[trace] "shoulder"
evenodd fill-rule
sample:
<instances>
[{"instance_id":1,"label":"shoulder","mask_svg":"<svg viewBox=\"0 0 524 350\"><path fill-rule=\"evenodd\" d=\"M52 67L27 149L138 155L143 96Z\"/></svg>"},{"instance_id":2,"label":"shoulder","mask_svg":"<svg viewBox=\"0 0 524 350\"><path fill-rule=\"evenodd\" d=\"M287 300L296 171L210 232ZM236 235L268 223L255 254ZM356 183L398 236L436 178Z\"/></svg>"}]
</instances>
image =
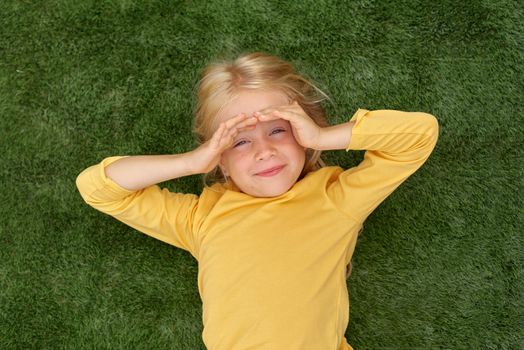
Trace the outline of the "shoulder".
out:
<instances>
[{"instance_id":1,"label":"shoulder","mask_svg":"<svg viewBox=\"0 0 524 350\"><path fill-rule=\"evenodd\" d=\"M345 170L338 166L326 166L316 170L310 172L303 177L304 178L298 182L312 183L310 182L321 183L319 182L329 183L337 180L338 176Z\"/></svg>"},{"instance_id":2,"label":"shoulder","mask_svg":"<svg viewBox=\"0 0 524 350\"><path fill-rule=\"evenodd\" d=\"M200 195L201 200L202 199L207 198L217 198L217 199L224 195L224 193L229 189L223 184L219 183L215 183L210 186L204 186Z\"/></svg>"},{"instance_id":3,"label":"shoulder","mask_svg":"<svg viewBox=\"0 0 524 350\"><path fill-rule=\"evenodd\" d=\"M311 176L318 177L322 177L329 176L334 174L338 174L344 171L344 169L339 166L326 166L317 170L309 172L305 177Z\"/></svg>"}]
</instances>

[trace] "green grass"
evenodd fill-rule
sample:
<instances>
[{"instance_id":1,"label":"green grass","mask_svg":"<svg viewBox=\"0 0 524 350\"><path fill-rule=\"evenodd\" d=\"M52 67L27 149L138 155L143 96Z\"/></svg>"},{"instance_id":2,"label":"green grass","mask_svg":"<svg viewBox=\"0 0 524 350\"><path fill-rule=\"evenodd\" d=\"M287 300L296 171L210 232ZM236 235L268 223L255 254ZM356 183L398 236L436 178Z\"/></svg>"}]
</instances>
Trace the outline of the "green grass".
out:
<instances>
[{"instance_id":1,"label":"green grass","mask_svg":"<svg viewBox=\"0 0 524 350\"><path fill-rule=\"evenodd\" d=\"M353 274L348 282L351 298L350 324L346 335L355 349L522 349L524 343L523 162L523 12L517 1L341 1L148 1L2 1L0 5L0 180L2 184L0 211L0 349L112 348L117 349L203 349L200 301L197 286L197 262L187 253L141 234L83 204L73 181L81 170L109 155L179 153L192 149L191 120L198 73L214 57L262 50L292 61L300 72L317 82L335 102L326 106L331 124L346 121L357 108L422 111L434 114L440 122L439 143L427 163L380 206L367 220L355 252ZM360 162L363 152L326 152L327 163L350 167ZM202 180L194 175L166 185L176 191L200 193Z\"/></svg>"}]
</instances>

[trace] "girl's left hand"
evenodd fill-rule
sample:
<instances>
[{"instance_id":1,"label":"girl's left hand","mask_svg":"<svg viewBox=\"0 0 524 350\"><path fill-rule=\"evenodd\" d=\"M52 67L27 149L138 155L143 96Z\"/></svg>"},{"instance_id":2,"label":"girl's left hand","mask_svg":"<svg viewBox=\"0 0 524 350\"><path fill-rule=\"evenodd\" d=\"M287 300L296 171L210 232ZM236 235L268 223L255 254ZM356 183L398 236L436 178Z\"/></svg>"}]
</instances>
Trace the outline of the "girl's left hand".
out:
<instances>
[{"instance_id":1,"label":"girl's left hand","mask_svg":"<svg viewBox=\"0 0 524 350\"><path fill-rule=\"evenodd\" d=\"M278 119L288 120L291 125L294 136L297 142L302 146L308 148L315 149L319 146L322 129L309 117L298 103L296 100L292 104L288 105L266 108L253 114L259 121L263 122Z\"/></svg>"}]
</instances>

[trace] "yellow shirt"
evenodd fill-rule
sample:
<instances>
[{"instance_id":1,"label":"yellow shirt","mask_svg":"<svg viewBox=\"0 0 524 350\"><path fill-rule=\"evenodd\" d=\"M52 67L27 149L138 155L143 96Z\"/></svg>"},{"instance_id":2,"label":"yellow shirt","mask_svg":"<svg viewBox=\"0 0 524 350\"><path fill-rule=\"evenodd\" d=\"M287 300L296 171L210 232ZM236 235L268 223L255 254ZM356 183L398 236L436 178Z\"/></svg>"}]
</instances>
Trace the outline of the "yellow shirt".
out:
<instances>
[{"instance_id":1,"label":"yellow shirt","mask_svg":"<svg viewBox=\"0 0 524 350\"><path fill-rule=\"evenodd\" d=\"M424 163L434 149L438 136L438 121L428 113L358 109L351 120L356 120L347 150L366 150L363 161L357 166L346 170L333 165L309 173L284 194L271 198L256 198L240 192L232 187L219 184L204 188L200 195L176 193L154 186L134 192L122 188L104 175L104 167L122 157L111 157L83 171L77 178L77 186L84 200L93 207L148 235L190 252L198 262L198 288L202 300L203 340L207 348L213 350L306 350L351 349L344 336L349 320L349 301L345 271L354 251L359 229L365 220L379 204Z\"/></svg>"}]
</instances>

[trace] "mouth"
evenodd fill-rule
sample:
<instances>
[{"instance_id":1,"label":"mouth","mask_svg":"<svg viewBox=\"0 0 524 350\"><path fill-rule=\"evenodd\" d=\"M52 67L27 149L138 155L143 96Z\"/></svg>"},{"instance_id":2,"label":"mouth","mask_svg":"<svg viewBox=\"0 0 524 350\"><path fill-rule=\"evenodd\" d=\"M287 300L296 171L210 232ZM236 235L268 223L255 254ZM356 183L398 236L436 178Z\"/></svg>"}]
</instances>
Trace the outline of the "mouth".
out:
<instances>
[{"instance_id":1,"label":"mouth","mask_svg":"<svg viewBox=\"0 0 524 350\"><path fill-rule=\"evenodd\" d=\"M274 176L281 172L281 170L286 166L284 165L280 165L282 166L278 166L267 169L262 172L255 174L256 176L269 177Z\"/></svg>"}]
</instances>

